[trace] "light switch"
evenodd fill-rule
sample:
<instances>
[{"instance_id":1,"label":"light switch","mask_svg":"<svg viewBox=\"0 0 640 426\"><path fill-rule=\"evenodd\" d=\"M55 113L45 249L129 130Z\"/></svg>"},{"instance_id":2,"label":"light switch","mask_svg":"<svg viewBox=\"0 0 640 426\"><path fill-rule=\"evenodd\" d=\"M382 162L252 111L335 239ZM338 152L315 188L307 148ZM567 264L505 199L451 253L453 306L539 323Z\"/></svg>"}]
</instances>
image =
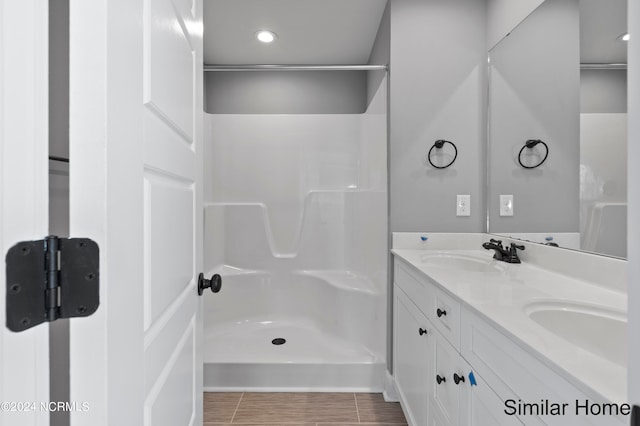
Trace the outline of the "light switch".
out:
<instances>
[{"instance_id":1,"label":"light switch","mask_svg":"<svg viewBox=\"0 0 640 426\"><path fill-rule=\"evenodd\" d=\"M513 216L514 212L514 204L513 195L500 195L500 216Z\"/></svg>"},{"instance_id":2,"label":"light switch","mask_svg":"<svg viewBox=\"0 0 640 426\"><path fill-rule=\"evenodd\" d=\"M470 216L470 195L457 195L457 216Z\"/></svg>"}]
</instances>

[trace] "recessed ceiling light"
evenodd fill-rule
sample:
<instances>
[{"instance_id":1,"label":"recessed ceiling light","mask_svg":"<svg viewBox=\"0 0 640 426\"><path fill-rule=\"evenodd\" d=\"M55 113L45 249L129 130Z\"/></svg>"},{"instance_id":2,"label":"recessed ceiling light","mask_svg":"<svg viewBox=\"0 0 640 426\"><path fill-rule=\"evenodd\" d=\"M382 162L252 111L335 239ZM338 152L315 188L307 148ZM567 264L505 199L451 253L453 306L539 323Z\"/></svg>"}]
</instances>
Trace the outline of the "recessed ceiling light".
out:
<instances>
[{"instance_id":1,"label":"recessed ceiling light","mask_svg":"<svg viewBox=\"0 0 640 426\"><path fill-rule=\"evenodd\" d=\"M274 32L266 30L261 30L257 32L256 31L255 37L261 42L266 43L270 43L274 41L277 37L277 36Z\"/></svg>"},{"instance_id":2,"label":"recessed ceiling light","mask_svg":"<svg viewBox=\"0 0 640 426\"><path fill-rule=\"evenodd\" d=\"M629 41L629 35L630 34L626 33L621 35L618 37L618 40L625 41Z\"/></svg>"}]
</instances>

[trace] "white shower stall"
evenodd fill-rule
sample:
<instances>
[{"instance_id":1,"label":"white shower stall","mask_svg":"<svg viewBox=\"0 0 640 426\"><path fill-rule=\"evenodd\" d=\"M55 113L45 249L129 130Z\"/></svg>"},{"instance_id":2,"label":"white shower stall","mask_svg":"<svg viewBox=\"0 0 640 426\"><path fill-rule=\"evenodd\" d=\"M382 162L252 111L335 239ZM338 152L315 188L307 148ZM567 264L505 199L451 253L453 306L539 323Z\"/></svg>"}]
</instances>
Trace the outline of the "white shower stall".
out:
<instances>
[{"instance_id":1,"label":"white shower stall","mask_svg":"<svg viewBox=\"0 0 640 426\"><path fill-rule=\"evenodd\" d=\"M382 390L385 375L387 282L387 86L385 79L363 114L206 114L205 207L205 275L221 274L223 283L220 293L206 295L204 303L204 387L209 390Z\"/></svg>"}]
</instances>

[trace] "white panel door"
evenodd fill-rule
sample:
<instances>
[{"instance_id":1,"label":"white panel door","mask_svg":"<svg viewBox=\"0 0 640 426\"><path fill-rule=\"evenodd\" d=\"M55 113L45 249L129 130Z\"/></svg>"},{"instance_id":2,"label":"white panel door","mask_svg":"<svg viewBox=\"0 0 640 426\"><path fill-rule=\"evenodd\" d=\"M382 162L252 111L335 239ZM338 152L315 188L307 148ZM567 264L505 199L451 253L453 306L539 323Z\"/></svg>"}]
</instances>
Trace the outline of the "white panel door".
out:
<instances>
[{"instance_id":1,"label":"white panel door","mask_svg":"<svg viewBox=\"0 0 640 426\"><path fill-rule=\"evenodd\" d=\"M0 4L0 251L3 261L8 249L21 240L40 240L48 234L48 5L39 0L3 0ZM49 413L40 405L49 401L48 324L44 323L20 333L9 332L3 319L0 335L0 426L49 425ZM6 277L4 269L0 274L0 303L1 315L5 319Z\"/></svg>"},{"instance_id":2,"label":"white panel door","mask_svg":"<svg viewBox=\"0 0 640 426\"><path fill-rule=\"evenodd\" d=\"M70 191L71 234L91 238L99 243L101 252L101 305L96 314L82 321L71 320L71 401L86 402L90 410L71 413L72 425L125 425L182 426L202 424L202 375L200 299L197 295L197 275L201 268L202 224L202 0L71 0L70 27L71 144Z\"/></svg>"}]
</instances>

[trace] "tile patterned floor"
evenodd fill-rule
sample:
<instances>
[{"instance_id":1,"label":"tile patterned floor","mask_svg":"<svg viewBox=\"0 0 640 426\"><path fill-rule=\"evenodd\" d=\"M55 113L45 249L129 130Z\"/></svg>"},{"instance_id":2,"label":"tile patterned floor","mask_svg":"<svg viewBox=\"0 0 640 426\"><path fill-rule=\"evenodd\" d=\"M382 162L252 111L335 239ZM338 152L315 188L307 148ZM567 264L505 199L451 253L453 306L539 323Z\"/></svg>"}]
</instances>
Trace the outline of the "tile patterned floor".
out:
<instances>
[{"instance_id":1,"label":"tile patterned floor","mask_svg":"<svg viewBox=\"0 0 640 426\"><path fill-rule=\"evenodd\" d=\"M248 393L204 393L204 426L231 426L235 425L254 426L355 426L359 425L384 426L406 426L407 423L399 404L385 402L381 394L363 393Z\"/></svg>"}]
</instances>

